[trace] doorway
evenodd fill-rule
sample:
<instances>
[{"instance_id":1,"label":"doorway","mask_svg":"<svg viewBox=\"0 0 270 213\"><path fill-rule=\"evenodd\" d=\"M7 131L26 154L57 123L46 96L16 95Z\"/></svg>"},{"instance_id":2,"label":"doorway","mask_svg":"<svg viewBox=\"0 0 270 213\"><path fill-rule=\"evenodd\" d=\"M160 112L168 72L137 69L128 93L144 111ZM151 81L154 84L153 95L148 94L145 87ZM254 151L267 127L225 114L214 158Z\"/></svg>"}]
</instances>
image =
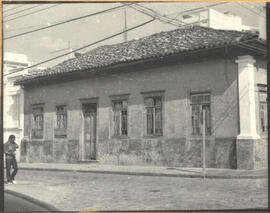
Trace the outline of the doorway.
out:
<instances>
[{"instance_id":1,"label":"doorway","mask_svg":"<svg viewBox=\"0 0 270 213\"><path fill-rule=\"evenodd\" d=\"M97 110L97 103L84 103L82 104L83 118L83 134L82 153L82 159L87 161L88 160L96 160L96 138Z\"/></svg>"}]
</instances>

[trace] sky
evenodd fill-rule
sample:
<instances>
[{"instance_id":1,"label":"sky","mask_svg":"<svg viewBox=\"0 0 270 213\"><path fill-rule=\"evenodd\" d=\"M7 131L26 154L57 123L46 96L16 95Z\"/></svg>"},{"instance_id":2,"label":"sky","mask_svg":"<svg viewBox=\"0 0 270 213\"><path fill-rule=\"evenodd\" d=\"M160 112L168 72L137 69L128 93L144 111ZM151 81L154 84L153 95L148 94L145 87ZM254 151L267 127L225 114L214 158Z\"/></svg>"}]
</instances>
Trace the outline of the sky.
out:
<instances>
[{"instance_id":1,"label":"sky","mask_svg":"<svg viewBox=\"0 0 270 213\"><path fill-rule=\"evenodd\" d=\"M4 52L12 52L27 55L29 61L36 63L49 59L67 52L69 47L75 49L94 42L124 30L125 26L125 10L126 16L127 29L145 22L152 19L148 16L129 7L125 9L120 9L75 21L33 33L9 39L3 41ZM53 24L57 22L93 13L121 5L121 3L56 3L52 4L3 4L3 38ZM266 17L263 12L258 14L259 9L265 4L253 2L245 3L228 2L226 3L211 7L211 8L221 12L229 12L236 14L242 18L243 24L257 27L259 23L259 19ZM178 18L175 13L215 4L215 2L200 2L146 3L144 2L140 4L158 12L163 15L166 15L173 18ZM128 40L135 39L163 31L173 30L178 27L156 20L155 21L127 33ZM119 36L97 44L81 51L82 53L98 46L122 42L124 41L124 35ZM66 56L42 65L44 67L50 67L68 58Z\"/></svg>"}]
</instances>

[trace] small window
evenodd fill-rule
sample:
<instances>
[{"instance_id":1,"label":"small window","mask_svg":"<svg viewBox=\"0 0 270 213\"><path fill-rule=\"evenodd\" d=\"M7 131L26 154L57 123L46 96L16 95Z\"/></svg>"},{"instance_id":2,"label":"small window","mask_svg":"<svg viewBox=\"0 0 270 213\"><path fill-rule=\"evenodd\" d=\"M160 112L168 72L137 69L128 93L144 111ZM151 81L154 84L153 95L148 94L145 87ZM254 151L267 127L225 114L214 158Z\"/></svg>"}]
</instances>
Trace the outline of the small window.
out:
<instances>
[{"instance_id":1,"label":"small window","mask_svg":"<svg viewBox=\"0 0 270 213\"><path fill-rule=\"evenodd\" d=\"M43 138L43 133L44 115L44 107L42 106L34 106L32 109L32 137L35 138Z\"/></svg>"},{"instance_id":2,"label":"small window","mask_svg":"<svg viewBox=\"0 0 270 213\"><path fill-rule=\"evenodd\" d=\"M12 97L13 103L11 106L12 112L12 127L19 127L20 125L20 94L18 94L10 96Z\"/></svg>"},{"instance_id":3,"label":"small window","mask_svg":"<svg viewBox=\"0 0 270 213\"><path fill-rule=\"evenodd\" d=\"M67 133L67 107L64 105L60 105L62 106L56 106L56 122L55 133L55 137L66 137Z\"/></svg>"},{"instance_id":4,"label":"small window","mask_svg":"<svg viewBox=\"0 0 270 213\"><path fill-rule=\"evenodd\" d=\"M192 134L195 135L202 135L203 127L203 110L205 110L205 126L206 134L209 135L211 134L211 119L210 100L210 94L208 93L198 93L194 94L191 94L191 110L192 130Z\"/></svg>"},{"instance_id":5,"label":"small window","mask_svg":"<svg viewBox=\"0 0 270 213\"><path fill-rule=\"evenodd\" d=\"M162 118L162 96L156 96L152 97L146 97L145 100L146 113L147 127L147 135L162 135L163 131Z\"/></svg>"},{"instance_id":6,"label":"small window","mask_svg":"<svg viewBox=\"0 0 270 213\"><path fill-rule=\"evenodd\" d=\"M267 110L267 86L262 84L260 84L258 85L259 97L259 110L260 132L263 134L267 134L268 128Z\"/></svg>"},{"instance_id":7,"label":"small window","mask_svg":"<svg viewBox=\"0 0 270 213\"><path fill-rule=\"evenodd\" d=\"M125 100L116 100L118 101L113 101L113 118L114 132L114 136L127 136L128 132L128 127L127 129L128 123L127 105L127 101Z\"/></svg>"}]
</instances>

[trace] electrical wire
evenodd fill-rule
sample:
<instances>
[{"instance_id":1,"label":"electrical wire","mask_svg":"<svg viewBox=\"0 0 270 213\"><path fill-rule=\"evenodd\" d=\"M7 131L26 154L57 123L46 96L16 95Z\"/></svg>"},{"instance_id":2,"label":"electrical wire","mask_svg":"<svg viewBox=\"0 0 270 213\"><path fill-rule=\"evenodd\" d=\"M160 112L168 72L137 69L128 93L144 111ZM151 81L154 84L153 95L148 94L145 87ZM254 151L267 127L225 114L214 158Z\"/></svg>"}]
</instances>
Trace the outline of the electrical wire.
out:
<instances>
[{"instance_id":1,"label":"electrical wire","mask_svg":"<svg viewBox=\"0 0 270 213\"><path fill-rule=\"evenodd\" d=\"M21 7L26 6L26 4L22 4L24 5L21 5L7 9L3 11L3 13L16 9Z\"/></svg>"},{"instance_id":2,"label":"electrical wire","mask_svg":"<svg viewBox=\"0 0 270 213\"><path fill-rule=\"evenodd\" d=\"M213 4L206 6L201 7L187 10L178 12L174 12L166 15L169 16L177 14L183 14L198 10L204 9L206 8L210 8L215 6L219 6L219 5L231 3L232 2L222 2L214 4Z\"/></svg>"},{"instance_id":3,"label":"electrical wire","mask_svg":"<svg viewBox=\"0 0 270 213\"><path fill-rule=\"evenodd\" d=\"M81 47L74 50L57 56L46 60L30 66L22 69L22 70L18 71L20 72L40 65L54 60L70 54L81 50L97 44L99 43L107 40L113 38L122 34L138 28L148 24L154 21L155 20L154 18L141 24L135 26L123 31L117 33L99 40ZM4 75L2 76L6 76L11 74L13 73L9 73Z\"/></svg>"},{"instance_id":4,"label":"electrical wire","mask_svg":"<svg viewBox=\"0 0 270 213\"><path fill-rule=\"evenodd\" d=\"M179 27L184 26L182 25L186 23L179 23L180 21L178 20L173 22L171 18L167 17L166 17L162 15L157 12L147 11L147 8L143 8L143 6L137 4L135 5L130 5L129 7L138 11L146 15L159 20L160 21L164 23L170 24L176 27ZM142 8L139 8L140 7Z\"/></svg>"},{"instance_id":5,"label":"electrical wire","mask_svg":"<svg viewBox=\"0 0 270 213\"><path fill-rule=\"evenodd\" d=\"M62 5L60 4L55 4L57 5L48 6L50 7L40 9L32 12L30 13L25 14L20 16L14 17L16 18L9 19L4 21L5 23L10 21L14 20L27 16L38 13L39 12L49 9L55 7Z\"/></svg>"},{"instance_id":6,"label":"electrical wire","mask_svg":"<svg viewBox=\"0 0 270 213\"><path fill-rule=\"evenodd\" d=\"M265 18L265 16L260 14L257 12L253 10L248 6L246 6L240 3L241 2L236 2L237 4L244 8L248 10L254 14L259 16Z\"/></svg>"},{"instance_id":7,"label":"electrical wire","mask_svg":"<svg viewBox=\"0 0 270 213\"><path fill-rule=\"evenodd\" d=\"M5 29L4 32L7 33L13 32L16 31L20 31L25 29L29 29L39 27L48 26L48 24L41 24L39 25L35 25L24 27L12 29ZM54 22L51 24L57 23L59 22Z\"/></svg>"},{"instance_id":8,"label":"electrical wire","mask_svg":"<svg viewBox=\"0 0 270 213\"><path fill-rule=\"evenodd\" d=\"M35 25L24 27L12 29L8 30L10 29L7 29L3 32L8 33L16 31L20 31L25 29L29 29L39 27L44 27L50 25L57 24L55 23L59 23L62 21L57 21L53 22L49 24L45 24ZM121 9L123 8L120 8L118 9L113 10L116 11ZM108 12L110 12L109 10Z\"/></svg>"},{"instance_id":9,"label":"electrical wire","mask_svg":"<svg viewBox=\"0 0 270 213\"><path fill-rule=\"evenodd\" d=\"M18 11L14 13L9 14L5 16L4 17L4 18L14 15L24 12L28 10L30 10L37 7L44 6L41 4L37 5L36 5L32 7L31 7Z\"/></svg>"},{"instance_id":10,"label":"electrical wire","mask_svg":"<svg viewBox=\"0 0 270 213\"><path fill-rule=\"evenodd\" d=\"M256 39L252 39L244 42L239 42L238 46L237 44L236 46L237 46L247 49L257 52L259 52L259 53L264 55L265 53L266 55L266 50L262 49L261 48L249 45L246 43L253 41L259 41ZM227 27L227 26L218 22L213 20L214 23L224 26L226 29ZM205 18L207 17L203 16L201 17Z\"/></svg>"},{"instance_id":11,"label":"electrical wire","mask_svg":"<svg viewBox=\"0 0 270 213\"><path fill-rule=\"evenodd\" d=\"M162 15L158 12L152 9L145 6L140 5L135 3L136 6L143 8L143 11L140 10L134 6L135 5L129 6L132 8L149 16L156 18L160 21L164 23L170 24L177 27L184 27L189 26L195 24L193 23L189 24L181 20L177 19L177 18L180 14L184 14L189 12L199 10L216 6L229 3L230 2L219 2L221 3L211 4L212 5L197 8L183 11L181 12L177 12L178 15L176 17L172 18L168 17L171 15L175 14L177 13L173 13L166 15ZM152 12L150 13L145 11L148 10ZM202 19L201 21L197 23L199 23L203 21Z\"/></svg>"},{"instance_id":12,"label":"electrical wire","mask_svg":"<svg viewBox=\"0 0 270 213\"><path fill-rule=\"evenodd\" d=\"M11 36L9 36L2 39L5 40L6 40L17 37L32 33L43 30L54 27L60 25L68 23L73 21L77 21L77 20L89 17L101 14L106 12L113 11L113 10L121 8L126 7L126 5L121 5L116 7L115 7L104 10L97 12L93 13L78 17L70 19L57 23L44 27L37 29L25 32Z\"/></svg>"},{"instance_id":13,"label":"electrical wire","mask_svg":"<svg viewBox=\"0 0 270 213\"><path fill-rule=\"evenodd\" d=\"M264 6L259 4L257 4L254 2L252 3L246 2L247 5L250 5L251 8L255 8L256 10L260 11L260 13L264 12Z\"/></svg>"}]
</instances>

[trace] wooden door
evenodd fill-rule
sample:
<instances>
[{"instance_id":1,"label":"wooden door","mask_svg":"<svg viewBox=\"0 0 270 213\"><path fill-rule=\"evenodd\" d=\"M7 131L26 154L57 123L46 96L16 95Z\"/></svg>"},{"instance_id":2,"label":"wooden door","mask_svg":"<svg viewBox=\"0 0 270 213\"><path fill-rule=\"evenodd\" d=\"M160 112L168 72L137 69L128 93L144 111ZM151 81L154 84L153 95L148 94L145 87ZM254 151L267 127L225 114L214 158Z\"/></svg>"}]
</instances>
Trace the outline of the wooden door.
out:
<instances>
[{"instance_id":1,"label":"wooden door","mask_svg":"<svg viewBox=\"0 0 270 213\"><path fill-rule=\"evenodd\" d=\"M83 147L84 159L87 160L96 160L96 120L97 104L95 103L86 103L82 105L84 118L84 126L83 143Z\"/></svg>"}]
</instances>

